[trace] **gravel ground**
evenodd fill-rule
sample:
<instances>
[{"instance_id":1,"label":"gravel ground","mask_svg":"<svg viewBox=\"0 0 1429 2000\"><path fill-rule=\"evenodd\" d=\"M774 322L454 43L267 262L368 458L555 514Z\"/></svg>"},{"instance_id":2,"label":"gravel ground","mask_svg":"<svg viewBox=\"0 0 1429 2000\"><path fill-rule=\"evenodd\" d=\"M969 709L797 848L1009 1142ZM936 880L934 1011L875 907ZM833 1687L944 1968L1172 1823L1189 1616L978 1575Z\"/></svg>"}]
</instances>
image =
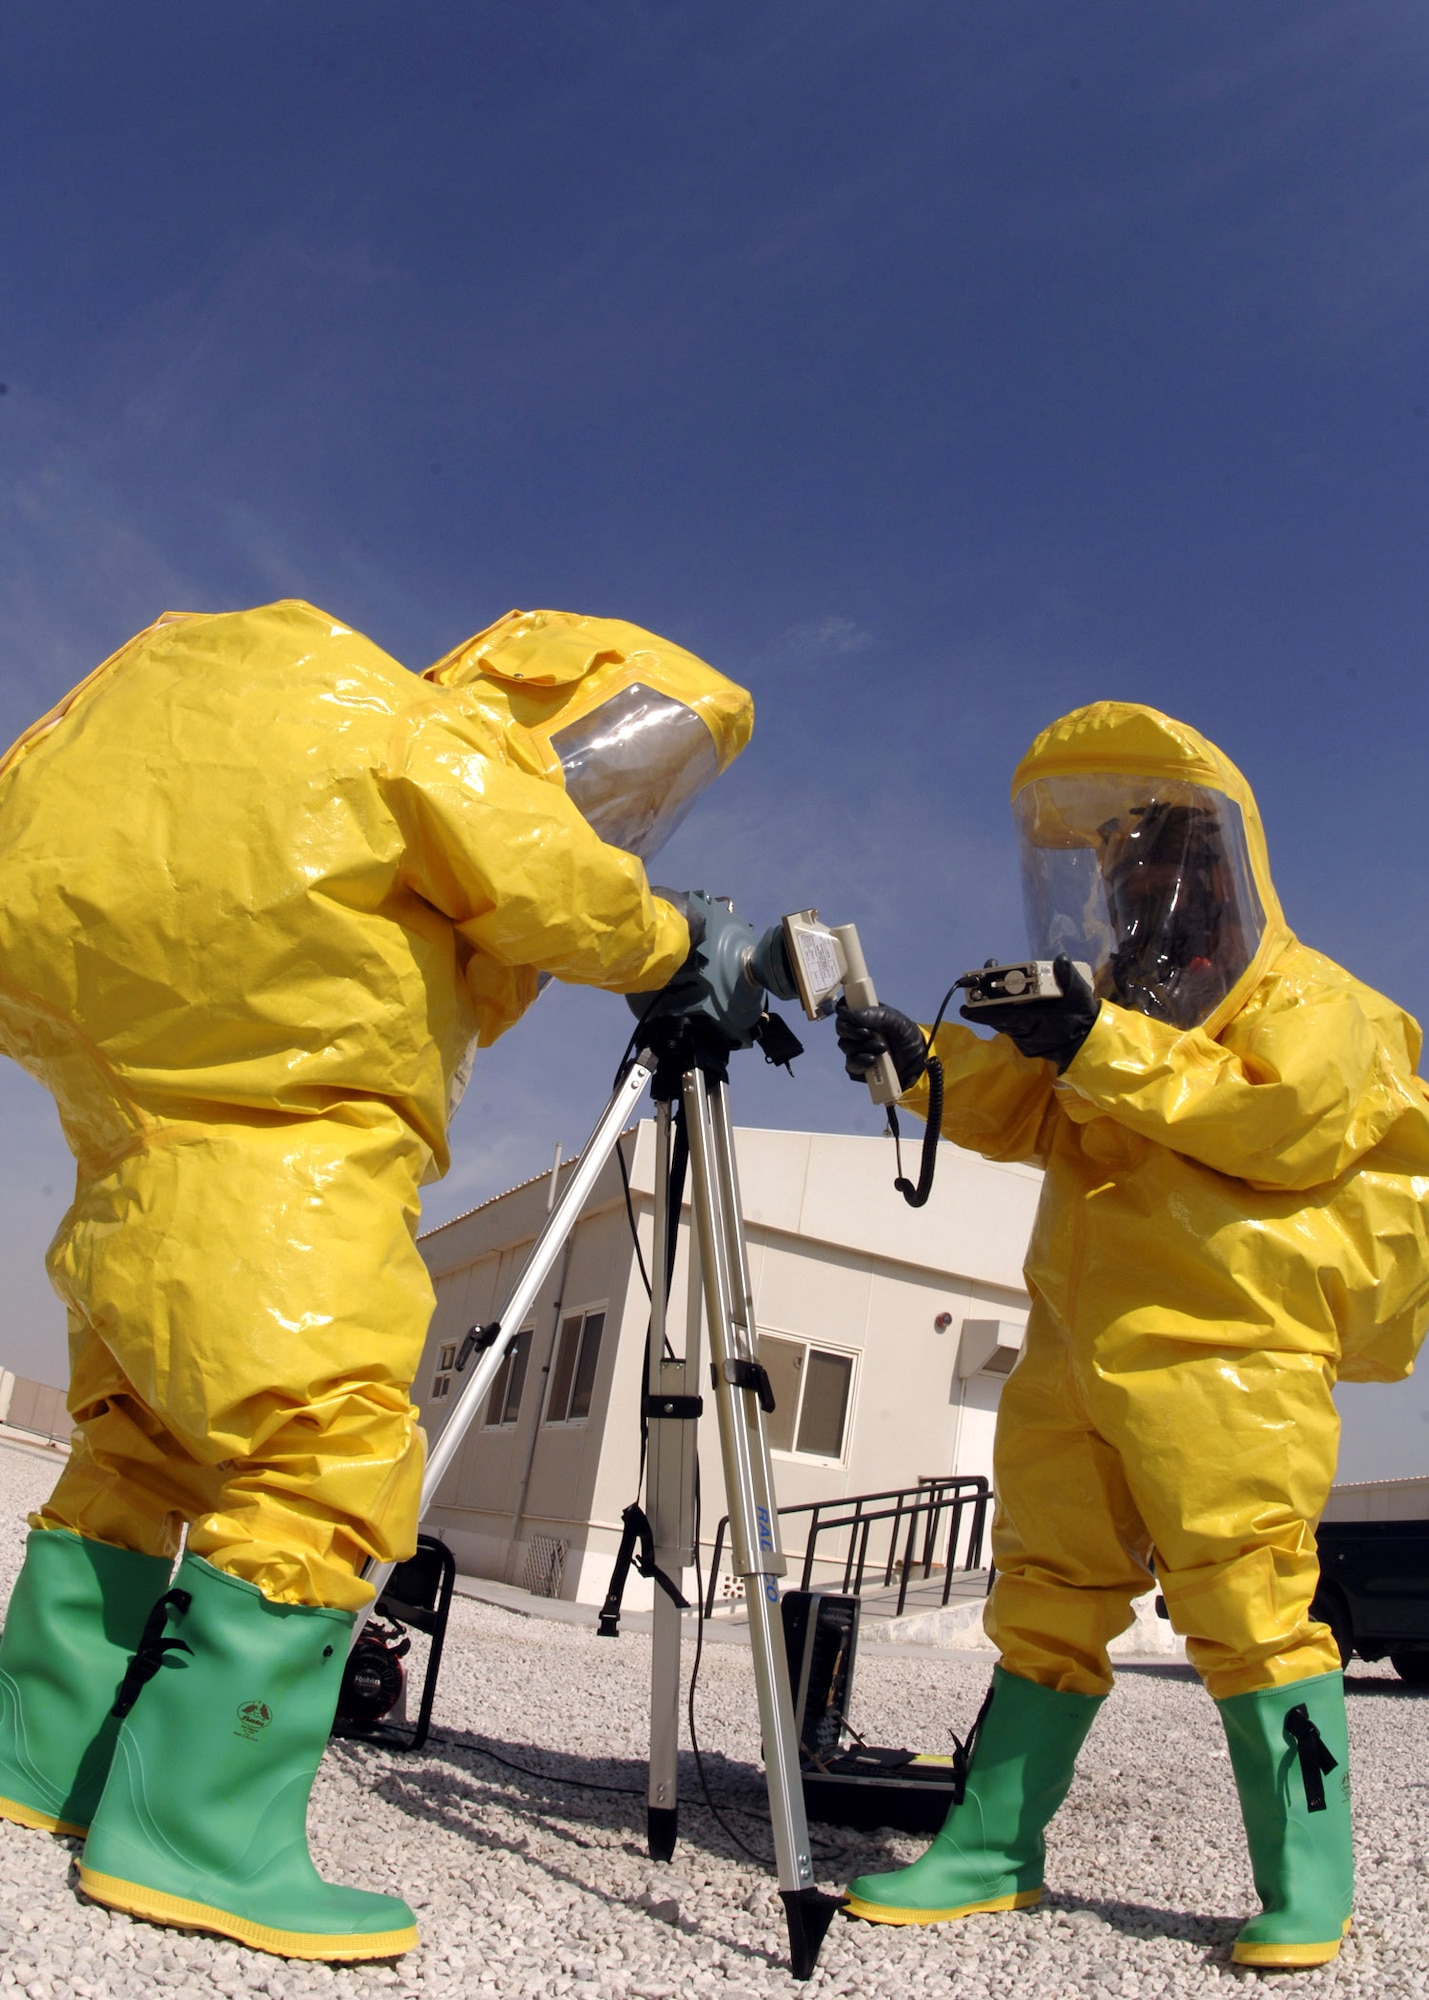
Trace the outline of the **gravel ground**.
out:
<instances>
[{"instance_id":1,"label":"gravel ground","mask_svg":"<svg viewBox=\"0 0 1429 2000\"><path fill-rule=\"evenodd\" d=\"M706 1812L686 1803L675 1862L657 1868L643 1849L643 1765L648 1640L598 1641L590 1631L456 1600L429 1754L415 1759L340 1742L321 1769L310 1814L314 1856L327 1874L359 1886L403 1892L416 1908L425 1944L398 1963L345 1969L284 1962L216 1940L135 1923L80 1900L75 1887L78 1844L0 1823L0 1990L48 1996L356 1995L709 1996L725 2000L799 1991L785 1969L782 1917L769 1872L741 1855ZM1264 1978L1228 1962L1233 1933L1254 1904L1225 1749L1212 1707L1184 1667L1124 1668L1050 1839L1047 1898L1037 1911L975 1918L953 1927L896 1931L837 1920L807 1992L863 1996L953 1991L961 1998L1205 1995ZM1395 1996L1429 1994L1429 1703L1377 1669L1358 1667L1349 1679L1360 1879L1355 1926L1336 1964L1312 1973L1271 1975L1275 1994ZM860 1660L855 1717L868 1740L946 1750L948 1723L967 1727L987 1681L990 1659L892 1648ZM697 1711L716 1797L759 1804L753 1694L746 1651L723 1645L706 1650ZM55 1461L0 1448L0 1593L6 1593L22 1550L24 1512L45 1493ZM912 1858L919 1840L815 1828L821 1885L838 1888L850 1874ZM741 1814L733 1822L751 1846L765 1852L760 1820ZM514 1773L488 1751L539 1775ZM619 1791L582 1790L578 1777Z\"/></svg>"}]
</instances>

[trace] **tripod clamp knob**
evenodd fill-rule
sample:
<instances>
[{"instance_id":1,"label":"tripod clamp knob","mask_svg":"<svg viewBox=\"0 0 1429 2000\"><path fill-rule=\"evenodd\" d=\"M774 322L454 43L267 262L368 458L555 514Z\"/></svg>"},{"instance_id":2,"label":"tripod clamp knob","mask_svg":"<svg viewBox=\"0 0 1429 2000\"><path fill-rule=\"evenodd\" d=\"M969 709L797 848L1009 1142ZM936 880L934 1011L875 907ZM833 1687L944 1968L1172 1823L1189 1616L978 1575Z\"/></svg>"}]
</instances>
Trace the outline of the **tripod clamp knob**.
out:
<instances>
[{"instance_id":1,"label":"tripod clamp knob","mask_svg":"<svg viewBox=\"0 0 1429 2000\"><path fill-rule=\"evenodd\" d=\"M719 1364L711 1363L712 1384L717 1388L721 1379L736 1388L755 1391L764 1415L772 1415L777 1407L767 1371L761 1363L750 1359L734 1358Z\"/></svg>"},{"instance_id":2,"label":"tripod clamp knob","mask_svg":"<svg viewBox=\"0 0 1429 2000\"><path fill-rule=\"evenodd\" d=\"M502 1328L499 1319L486 1324L477 1323L468 1330L463 1339L454 1364L456 1372L462 1372L473 1354L483 1352L493 1346L501 1334Z\"/></svg>"},{"instance_id":3,"label":"tripod clamp knob","mask_svg":"<svg viewBox=\"0 0 1429 2000\"><path fill-rule=\"evenodd\" d=\"M661 1394L647 1394L644 1399L643 1409L646 1421L697 1421L703 1413L703 1398L697 1395Z\"/></svg>"}]
</instances>

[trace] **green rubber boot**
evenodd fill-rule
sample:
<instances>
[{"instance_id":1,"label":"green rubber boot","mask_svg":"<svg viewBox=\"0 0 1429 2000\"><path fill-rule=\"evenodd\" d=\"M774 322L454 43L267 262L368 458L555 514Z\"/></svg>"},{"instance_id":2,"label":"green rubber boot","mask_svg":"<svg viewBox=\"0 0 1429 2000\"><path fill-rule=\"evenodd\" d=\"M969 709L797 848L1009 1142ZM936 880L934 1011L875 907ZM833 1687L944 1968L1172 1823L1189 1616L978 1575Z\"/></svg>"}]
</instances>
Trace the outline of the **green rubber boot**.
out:
<instances>
[{"instance_id":1,"label":"green rubber boot","mask_svg":"<svg viewBox=\"0 0 1429 2000\"><path fill-rule=\"evenodd\" d=\"M849 1914L887 1924L932 1924L980 1912L1030 1907L1041 1899L1044 1865L1043 1831L1063 1801L1070 1786L1077 1756L1103 1698L1051 1691L997 1667L992 1688L970 1739L964 1792L926 1853L911 1865L892 1872L859 1877L850 1884L844 1908Z\"/></svg>"},{"instance_id":2,"label":"green rubber boot","mask_svg":"<svg viewBox=\"0 0 1429 2000\"><path fill-rule=\"evenodd\" d=\"M310 1792L328 1738L354 1622L352 1612L271 1602L254 1585L186 1556L175 1581L166 1635L155 1635L139 1671L153 1680L124 1722L81 1862L80 1887L98 1902L156 1922L214 1932L283 1957L334 1961L385 1958L407 1951L419 1942L411 1910L398 1898L328 1884L318 1875L307 1848L306 1815Z\"/></svg>"},{"instance_id":3,"label":"green rubber boot","mask_svg":"<svg viewBox=\"0 0 1429 2000\"><path fill-rule=\"evenodd\" d=\"M1349 1782L1349 1749L1342 1673L1332 1672L1279 1687L1229 1697L1218 1703L1226 1734L1262 1913L1241 1929L1231 1953L1234 1961L1252 1966L1288 1968L1319 1965L1335 1958L1349 1924L1353 1894L1353 1859Z\"/></svg>"},{"instance_id":4,"label":"green rubber boot","mask_svg":"<svg viewBox=\"0 0 1429 2000\"><path fill-rule=\"evenodd\" d=\"M111 1712L118 1690L141 1639L149 1612L169 1582L171 1562L84 1539L62 1529L41 1529L29 1534L25 1560L11 1596L0 1646L0 1817L44 1831L74 1835L86 1832L105 1782L120 1722Z\"/></svg>"}]
</instances>

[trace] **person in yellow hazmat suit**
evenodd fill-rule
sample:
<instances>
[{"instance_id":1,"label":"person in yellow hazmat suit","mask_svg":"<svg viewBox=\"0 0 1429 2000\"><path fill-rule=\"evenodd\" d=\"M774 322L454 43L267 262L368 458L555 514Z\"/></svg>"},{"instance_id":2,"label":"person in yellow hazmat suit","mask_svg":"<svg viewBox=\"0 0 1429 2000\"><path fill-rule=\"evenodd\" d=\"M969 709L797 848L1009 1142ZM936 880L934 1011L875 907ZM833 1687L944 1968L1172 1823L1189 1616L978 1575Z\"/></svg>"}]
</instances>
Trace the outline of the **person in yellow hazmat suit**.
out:
<instances>
[{"instance_id":1,"label":"person in yellow hazmat suit","mask_svg":"<svg viewBox=\"0 0 1429 2000\"><path fill-rule=\"evenodd\" d=\"M659 990L688 958L685 918L649 888L642 863L749 738L753 709L746 693L682 649L619 620L513 612L420 677L311 604L289 601L229 615L164 617L128 643L17 742L0 765L0 1046L51 1090L77 1164L77 1190L48 1257L70 1323L74 1451L33 1527L0 1645L0 1816L86 1838L80 1882L93 1898L142 1917L213 1930L291 1958L387 1957L417 1940L404 1902L322 1882L308 1857L304 1820L369 1562L399 1560L413 1551L423 1449L409 1395L434 1298L415 1240L419 1187L448 1167L448 1120L471 1056L522 1017L546 976L620 992Z\"/></svg>"},{"instance_id":2,"label":"person in yellow hazmat suit","mask_svg":"<svg viewBox=\"0 0 1429 2000\"><path fill-rule=\"evenodd\" d=\"M1350 1919L1353 1879L1342 1666L1328 1628L1310 1614L1318 1577L1315 1529L1334 1475L1338 1436L1334 1382L1406 1376L1429 1317L1429 1089L1416 1073L1421 1032L1401 1010L1291 935L1274 892L1255 799L1236 766L1193 730L1146 706L1101 701L1059 720L1037 738L1012 779L1033 956L1056 963L1058 998L998 1005L992 1041L950 1024L934 1038L943 1073L942 1134L993 1159L1035 1162L1046 1174L1025 1270L1031 1304L1024 1351L1002 1391L995 1441L995 1582L985 1623L1002 1656L962 1765L962 1796L928 1853L907 1868L854 1881L848 1909L875 1922L925 1923L1035 1903L1043 1885L1043 1830L1066 1794L1080 1747L1112 1679L1107 1649L1154 1578L1224 1723L1262 1910L1241 1929L1232 1956L1253 1967L1308 1966L1334 1958ZM852 1076L889 1048L912 1107L928 1110L925 1033L894 1008L843 1012L838 1030Z\"/></svg>"}]
</instances>

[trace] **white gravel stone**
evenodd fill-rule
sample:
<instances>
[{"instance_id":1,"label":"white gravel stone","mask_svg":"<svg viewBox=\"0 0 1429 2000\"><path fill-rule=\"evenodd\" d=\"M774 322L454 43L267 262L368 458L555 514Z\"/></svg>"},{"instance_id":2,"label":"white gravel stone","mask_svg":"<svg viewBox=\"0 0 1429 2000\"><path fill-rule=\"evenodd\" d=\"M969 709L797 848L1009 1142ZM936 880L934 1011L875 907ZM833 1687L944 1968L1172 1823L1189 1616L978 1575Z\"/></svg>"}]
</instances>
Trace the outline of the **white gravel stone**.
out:
<instances>
[{"instance_id":1,"label":"white gravel stone","mask_svg":"<svg viewBox=\"0 0 1429 2000\"><path fill-rule=\"evenodd\" d=\"M424 1943L396 1965L336 1967L279 1961L224 1941L142 1925L80 1901L75 1885L78 1844L0 1823L0 1993L110 2000L270 1995L272 2000L548 1996L569 2000L666 2000L692 1993L733 2000L795 1993L772 1873L740 1853L700 1804L688 1756L682 1762L681 1844L671 1865L655 1866L644 1849L643 1769L649 1654L644 1636L602 1642L591 1631L456 1600L431 1745L418 1759L339 1742L320 1770L310 1818L314 1858L336 1880L405 1894L416 1908ZM1229 1964L1230 1941L1254 1902L1228 1762L1214 1710L1187 1668L1124 1665L1049 1839L1048 1895L1039 1909L923 1930L835 1922L808 1993L870 2000L952 1992L962 2000L1173 2000L1261 1986L1261 1976ZM1429 1990L1429 1702L1382 1669L1357 1665L1348 1680L1359 1870L1355 1926L1333 1966L1269 1979L1271 1993L1393 2000ZM868 1740L945 1751L950 1725L966 1730L987 1682L991 1656L923 1648L869 1648L859 1662L855 1717ZM768 1853L748 1652L725 1644L706 1648L697 1713L711 1786L747 1845ZM42 1498L57 1468L52 1457L0 1447L0 1595L7 1595L22 1550L24 1513ZM914 1857L918 1838L814 1828L821 1886Z\"/></svg>"}]
</instances>

